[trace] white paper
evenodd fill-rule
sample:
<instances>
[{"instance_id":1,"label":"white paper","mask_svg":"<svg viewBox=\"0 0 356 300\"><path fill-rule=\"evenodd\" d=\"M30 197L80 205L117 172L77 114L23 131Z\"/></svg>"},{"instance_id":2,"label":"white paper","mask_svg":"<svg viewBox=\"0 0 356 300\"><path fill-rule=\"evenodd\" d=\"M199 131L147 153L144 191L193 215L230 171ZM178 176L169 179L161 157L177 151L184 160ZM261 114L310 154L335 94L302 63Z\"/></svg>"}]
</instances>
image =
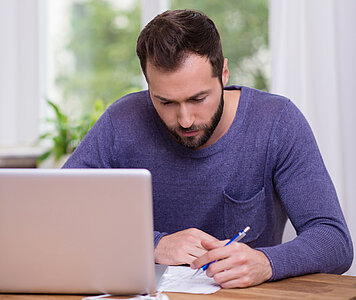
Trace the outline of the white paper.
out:
<instances>
[{"instance_id":1,"label":"white paper","mask_svg":"<svg viewBox=\"0 0 356 300\"><path fill-rule=\"evenodd\" d=\"M196 271L187 266L168 266L167 270L163 275L159 283L158 291L163 292L176 292L198 294L211 294L216 292L221 288L213 279L206 276L205 272L198 274L192 278L193 275Z\"/></svg>"},{"instance_id":2,"label":"white paper","mask_svg":"<svg viewBox=\"0 0 356 300\"><path fill-rule=\"evenodd\" d=\"M158 293L157 294L149 295L139 295L128 298L121 298L123 297L117 298L113 298L112 295L108 294L106 294L95 296L89 296L81 299L84 300L94 300L99 299L108 298L108 300L169 300L168 296L164 294Z\"/></svg>"}]
</instances>

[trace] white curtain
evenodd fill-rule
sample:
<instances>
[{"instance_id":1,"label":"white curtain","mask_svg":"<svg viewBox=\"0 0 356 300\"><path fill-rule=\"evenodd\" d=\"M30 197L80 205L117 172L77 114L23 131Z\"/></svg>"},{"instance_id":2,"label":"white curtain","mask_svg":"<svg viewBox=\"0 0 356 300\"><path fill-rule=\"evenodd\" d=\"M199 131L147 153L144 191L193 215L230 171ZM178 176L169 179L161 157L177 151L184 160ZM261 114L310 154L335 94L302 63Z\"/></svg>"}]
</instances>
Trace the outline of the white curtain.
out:
<instances>
[{"instance_id":1,"label":"white curtain","mask_svg":"<svg viewBox=\"0 0 356 300\"><path fill-rule=\"evenodd\" d=\"M44 65L44 56L41 38L44 30L42 14L43 0L0 0L0 110L0 147L27 145L35 141L39 136L41 99L43 99L42 90L43 81L41 77L44 73L40 70Z\"/></svg>"},{"instance_id":2,"label":"white curtain","mask_svg":"<svg viewBox=\"0 0 356 300\"><path fill-rule=\"evenodd\" d=\"M10 148L12 152L17 147L30 146L37 140L41 129L44 125L44 118L47 114L47 106L44 100L48 90L47 83L48 70L47 65L47 50L46 31L49 24L46 24L47 0L0 0L0 126L0 150ZM142 8L142 22L143 26L156 15L169 7L169 0L141 0Z\"/></svg>"},{"instance_id":3,"label":"white curtain","mask_svg":"<svg viewBox=\"0 0 356 300\"><path fill-rule=\"evenodd\" d=\"M270 41L272 64L272 72L271 91L289 97L301 110L309 121L317 140L326 165L335 185L354 243L356 243L356 202L354 198L356 194L356 99L355 95L356 79L356 1L352 0L270 0ZM290 226L286 230L285 241L291 238L292 230ZM347 274L356 275L356 266L355 262Z\"/></svg>"},{"instance_id":4,"label":"white curtain","mask_svg":"<svg viewBox=\"0 0 356 300\"><path fill-rule=\"evenodd\" d=\"M168 9L169 9L169 0L141 0L142 13L141 18L141 26L142 28L157 15L163 12Z\"/></svg>"}]
</instances>

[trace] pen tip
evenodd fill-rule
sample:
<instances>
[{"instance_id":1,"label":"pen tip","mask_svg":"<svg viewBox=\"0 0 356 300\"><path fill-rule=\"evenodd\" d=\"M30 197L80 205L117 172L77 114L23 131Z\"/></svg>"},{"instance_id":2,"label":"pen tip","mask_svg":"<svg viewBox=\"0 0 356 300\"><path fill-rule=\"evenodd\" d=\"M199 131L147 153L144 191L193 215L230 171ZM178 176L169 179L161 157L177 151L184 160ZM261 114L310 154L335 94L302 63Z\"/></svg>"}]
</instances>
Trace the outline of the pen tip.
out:
<instances>
[{"instance_id":1,"label":"pen tip","mask_svg":"<svg viewBox=\"0 0 356 300\"><path fill-rule=\"evenodd\" d=\"M193 278L203 270L200 268L201 269L197 269L197 271L191 276L191 280Z\"/></svg>"},{"instance_id":2,"label":"pen tip","mask_svg":"<svg viewBox=\"0 0 356 300\"><path fill-rule=\"evenodd\" d=\"M246 233L247 232L250 230L250 226L247 226L243 231Z\"/></svg>"}]
</instances>

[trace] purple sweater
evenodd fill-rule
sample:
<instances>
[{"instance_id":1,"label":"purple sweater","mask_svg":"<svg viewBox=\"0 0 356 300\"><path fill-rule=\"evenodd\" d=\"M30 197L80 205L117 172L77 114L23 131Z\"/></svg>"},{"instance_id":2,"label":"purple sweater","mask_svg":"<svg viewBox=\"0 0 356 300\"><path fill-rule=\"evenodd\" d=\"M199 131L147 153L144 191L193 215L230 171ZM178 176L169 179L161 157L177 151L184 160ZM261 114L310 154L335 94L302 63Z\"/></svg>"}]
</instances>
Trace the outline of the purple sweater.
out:
<instances>
[{"instance_id":1,"label":"purple sweater","mask_svg":"<svg viewBox=\"0 0 356 300\"><path fill-rule=\"evenodd\" d=\"M300 111L286 98L245 87L232 86L225 89L241 89L241 96L236 116L228 132L214 144L201 150L193 150L183 147L172 139L158 117L147 91L127 95L111 105L90 131L67 162L64 168L146 168L152 173L154 212L155 246L163 235L193 227L198 228L220 239L228 239L247 226L252 226L243 242L264 252L270 261L273 272L271 280L315 272L343 273L350 267L353 257L352 242L331 180L325 167L310 127ZM298 235L294 240L280 245L287 215L295 228Z\"/></svg>"}]
</instances>

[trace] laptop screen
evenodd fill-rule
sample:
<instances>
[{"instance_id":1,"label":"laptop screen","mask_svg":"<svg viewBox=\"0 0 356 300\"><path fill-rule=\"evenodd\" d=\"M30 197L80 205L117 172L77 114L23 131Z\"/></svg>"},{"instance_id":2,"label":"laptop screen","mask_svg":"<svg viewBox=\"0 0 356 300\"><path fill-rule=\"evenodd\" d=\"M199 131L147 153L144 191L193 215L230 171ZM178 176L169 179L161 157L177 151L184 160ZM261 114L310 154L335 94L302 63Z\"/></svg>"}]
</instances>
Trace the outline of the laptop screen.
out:
<instances>
[{"instance_id":1,"label":"laptop screen","mask_svg":"<svg viewBox=\"0 0 356 300\"><path fill-rule=\"evenodd\" d=\"M155 285L152 204L152 191L151 174L146 170L136 169L0 169L0 292L93 294L100 293L123 294L136 294L155 292Z\"/></svg>"}]
</instances>

